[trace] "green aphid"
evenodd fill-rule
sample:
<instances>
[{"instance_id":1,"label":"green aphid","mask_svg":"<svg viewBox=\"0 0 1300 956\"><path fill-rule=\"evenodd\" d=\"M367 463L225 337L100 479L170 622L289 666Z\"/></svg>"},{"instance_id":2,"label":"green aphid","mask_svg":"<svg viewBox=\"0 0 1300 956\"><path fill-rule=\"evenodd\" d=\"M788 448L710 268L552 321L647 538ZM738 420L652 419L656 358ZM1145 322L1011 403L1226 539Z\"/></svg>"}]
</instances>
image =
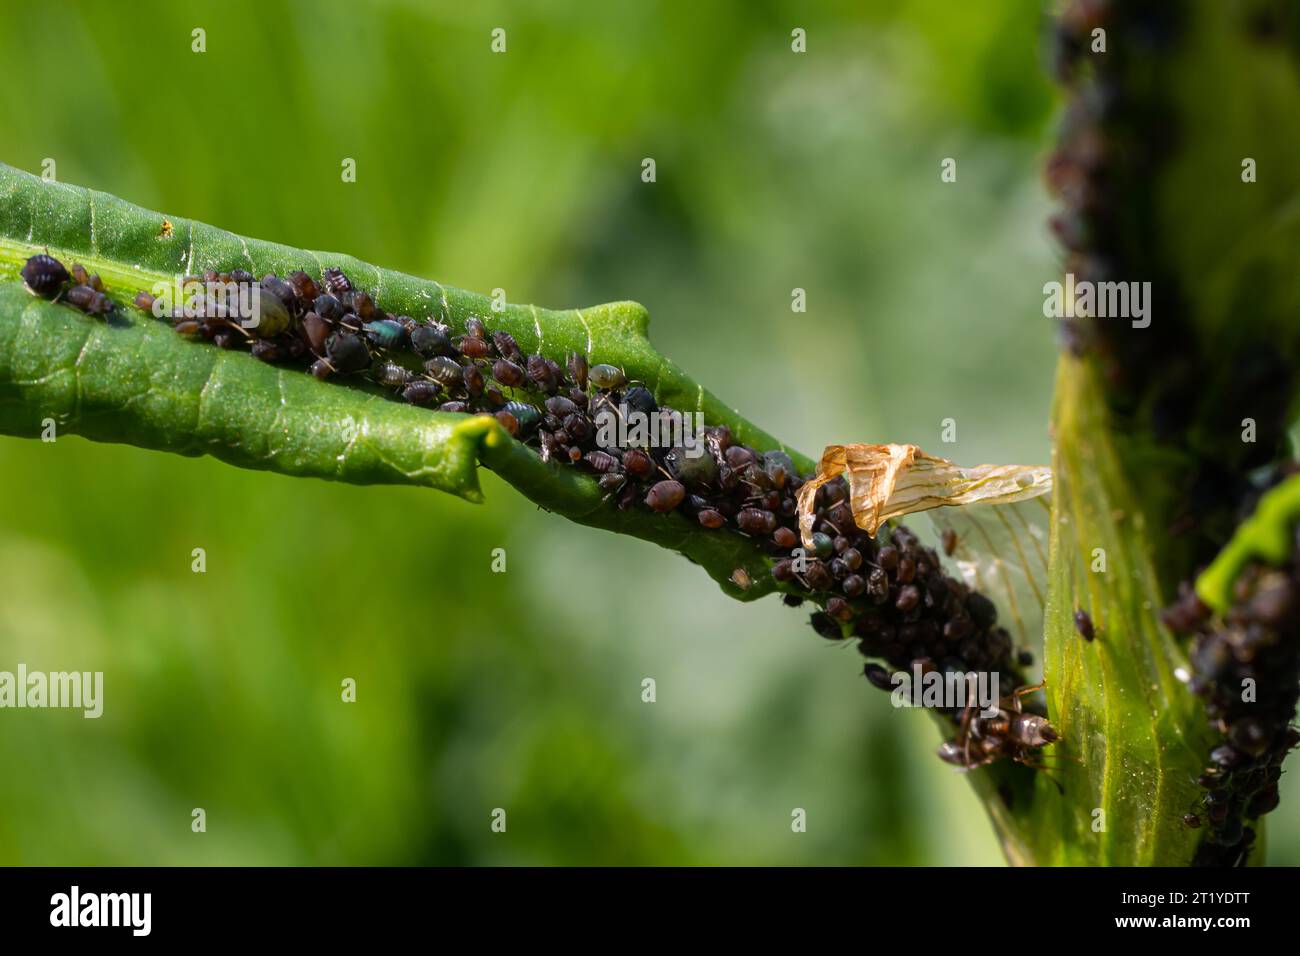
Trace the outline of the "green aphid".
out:
<instances>
[{"instance_id":1,"label":"green aphid","mask_svg":"<svg viewBox=\"0 0 1300 956\"><path fill-rule=\"evenodd\" d=\"M405 348L409 341L409 335L407 329L399 322L389 319L380 319L364 324L363 331L370 344L386 349L393 350Z\"/></svg>"},{"instance_id":2,"label":"green aphid","mask_svg":"<svg viewBox=\"0 0 1300 956\"><path fill-rule=\"evenodd\" d=\"M816 555L819 559L826 560L833 554L833 540L831 536L821 532L818 532L813 535L813 548Z\"/></svg>"}]
</instances>

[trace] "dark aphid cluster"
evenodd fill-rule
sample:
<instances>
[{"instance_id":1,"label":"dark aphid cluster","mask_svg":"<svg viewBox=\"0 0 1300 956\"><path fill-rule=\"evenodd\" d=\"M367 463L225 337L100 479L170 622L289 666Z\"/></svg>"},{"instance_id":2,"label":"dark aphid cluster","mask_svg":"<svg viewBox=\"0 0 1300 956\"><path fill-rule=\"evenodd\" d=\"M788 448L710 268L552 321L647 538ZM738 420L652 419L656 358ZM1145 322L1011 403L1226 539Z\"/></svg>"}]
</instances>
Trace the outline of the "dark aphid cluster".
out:
<instances>
[{"instance_id":1,"label":"dark aphid cluster","mask_svg":"<svg viewBox=\"0 0 1300 956\"><path fill-rule=\"evenodd\" d=\"M660 513L680 511L708 529L726 528L765 540L772 553L795 546L796 493L803 482L788 454L778 451L762 452L735 441L726 426L707 428L691 446L664 447L649 443L636 447L619 444L617 422L633 412L649 416L673 416L676 410L659 406L652 392L612 365L592 364L586 355L571 353L563 366L542 355L526 354L508 331L488 329L480 317L468 317L463 334L433 319L418 320L383 311L368 293L357 289L340 269L326 269L320 284L303 272L257 279L245 273L207 273L182 283L259 283L262 319L253 329L227 317L193 318L177 310L173 320L177 330L228 348L248 347L261 360L305 364L316 377L351 376L367 380L407 402L446 412L493 415L510 434L537 450L544 460L561 462L592 474L623 510L642 505ZM152 308L148 296L136 298L138 307Z\"/></svg>"},{"instance_id":2,"label":"dark aphid cluster","mask_svg":"<svg viewBox=\"0 0 1300 956\"><path fill-rule=\"evenodd\" d=\"M508 331L488 329L480 317L467 318L463 334L438 321L390 314L338 269L325 269L319 281L303 272L257 277L238 270L186 277L181 288L258 286L259 321L250 328L233 314L200 315L178 305L170 317L176 331L227 348L246 349L262 361L297 364L319 378L345 377L368 382L409 403L446 412L493 415L511 435L535 450L541 458L591 473L617 508L679 513L706 529L750 537L773 559L772 575L793 607L809 599L823 608L811 616L814 629L825 638L857 638L863 656L883 659L896 670L996 671L1003 686L1021 686L1017 655L991 601L943 572L938 554L901 526L874 539L856 526L843 478L826 484L816 492L811 552L804 553L798 528L797 493L806 480L783 450L762 451L737 441L726 426L705 427L691 445L627 444L625 430L601 427L634 414L672 418L676 413L618 367L591 363L586 355L570 354L563 366L544 356L525 353ZM953 710L964 752L968 740L983 738L971 767L1001 756L1018 757L1039 746L1028 739L1001 751L988 742L1002 735L996 722L963 723L963 713ZM31 287L52 287L41 275L62 267L52 260L32 267ZM874 685L889 687L887 671L879 664L867 664L864 674ZM153 311L153 297L140 292L134 305ZM743 589L754 582L740 569L732 580ZM944 548L951 553L956 539L945 539Z\"/></svg>"},{"instance_id":3,"label":"dark aphid cluster","mask_svg":"<svg viewBox=\"0 0 1300 956\"><path fill-rule=\"evenodd\" d=\"M1279 785L1284 757L1300 743L1300 734L1292 724L1300 694L1300 546L1293 546L1292 559L1282 568L1252 563L1236 582L1235 603L1221 621L1216 621L1190 588L1185 586L1179 601L1164 612L1164 621L1175 631L1195 635L1191 649L1191 689L1203 699L1213 728L1223 740L1212 752L1199 782L1204 789L1203 808L1184 819L1189 826L1207 825L1208 838L1198 852L1197 862L1209 865L1238 865L1245 862L1256 835L1250 823L1278 807Z\"/></svg>"},{"instance_id":4,"label":"dark aphid cluster","mask_svg":"<svg viewBox=\"0 0 1300 956\"><path fill-rule=\"evenodd\" d=\"M54 301L62 301L89 315L105 317L111 314L114 302L106 295L101 278L96 274L88 274L86 269L78 264L74 264L70 273L60 261L46 253L30 257L21 271L21 276L28 291L35 295Z\"/></svg>"},{"instance_id":5,"label":"dark aphid cluster","mask_svg":"<svg viewBox=\"0 0 1300 956\"><path fill-rule=\"evenodd\" d=\"M1174 95L1176 71L1187 67L1180 57L1190 7L1165 0L1066 0L1053 26L1050 38L1054 71L1069 93L1056 148L1045 164L1046 183L1062 204L1050 224L1066 254L1064 272L1091 283L1150 281L1150 326L1135 328L1124 317L1062 319L1064 344L1075 354L1088 354L1098 362L1116 421L1192 453L1177 477L1180 504L1169 520L1169 534L1189 541L1192 563L1208 563L1217 552L1250 470L1274 460L1285 446L1291 397L1299 372L1270 338L1242 326L1231 361L1206 353L1193 322L1196 292L1178 280L1179 268L1164 252L1168 247L1154 183L1184 144L1185 105ZM1261 0L1256 18L1240 17L1242 30L1270 15L1294 22L1294 5L1281 0ZM1256 422L1257 439L1243 443L1239 430L1246 417ZM1106 53L1092 53L1092 31L1105 29ZM1290 322L1290 316L1275 316L1279 324Z\"/></svg>"},{"instance_id":6,"label":"dark aphid cluster","mask_svg":"<svg viewBox=\"0 0 1300 956\"><path fill-rule=\"evenodd\" d=\"M864 666L864 674L875 687L892 692L892 673L997 674L1001 686L1014 689L1024 685L1021 669L1033 662L1028 652L1016 652L1009 632L998 624L997 608L986 596L944 573L939 555L903 525L881 530L875 539L854 525L846 483L841 478L817 489L812 554L802 568L796 558L779 559L772 572L779 581L794 581L815 594L824 596L824 609L811 615L813 628L826 639L839 640L847 634L858 640L859 653L872 660ZM960 707L946 711L959 728L957 736L938 751L944 760L965 760L964 767L976 767L1005 756L1020 762L1056 737L1029 733L1031 723L1017 715L1033 716L1034 706L1020 707L1021 694L1004 709L1005 720L975 719Z\"/></svg>"}]
</instances>

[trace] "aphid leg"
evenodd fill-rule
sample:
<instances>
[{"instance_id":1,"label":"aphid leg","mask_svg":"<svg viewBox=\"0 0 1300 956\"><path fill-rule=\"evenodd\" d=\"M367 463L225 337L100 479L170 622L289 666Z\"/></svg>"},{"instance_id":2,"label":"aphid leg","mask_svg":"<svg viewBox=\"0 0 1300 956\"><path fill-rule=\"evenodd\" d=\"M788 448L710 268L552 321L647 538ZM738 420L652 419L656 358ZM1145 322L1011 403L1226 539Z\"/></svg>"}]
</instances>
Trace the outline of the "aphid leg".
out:
<instances>
[{"instance_id":1,"label":"aphid leg","mask_svg":"<svg viewBox=\"0 0 1300 956\"><path fill-rule=\"evenodd\" d=\"M1017 713L1022 713L1022 704L1021 700L1023 697L1041 690L1045 688L1045 682L1041 682L1035 685L1018 688L1013 693L1008 699L1011 705Z\"/></svg>"},{"instance_id":2,"label":"aphid leg","mask_svg":"<svg viewBox=\"0 0 1300 956\"><path fill-rule=\"evenodd\" d=\"M970 727L973 704L973 699L968 695L967 704L963 711L963 715L959 727L959 736L963 743L964 754L963 762L967 769L971 769L970 746Z\"/></svg>"}]
</instances>

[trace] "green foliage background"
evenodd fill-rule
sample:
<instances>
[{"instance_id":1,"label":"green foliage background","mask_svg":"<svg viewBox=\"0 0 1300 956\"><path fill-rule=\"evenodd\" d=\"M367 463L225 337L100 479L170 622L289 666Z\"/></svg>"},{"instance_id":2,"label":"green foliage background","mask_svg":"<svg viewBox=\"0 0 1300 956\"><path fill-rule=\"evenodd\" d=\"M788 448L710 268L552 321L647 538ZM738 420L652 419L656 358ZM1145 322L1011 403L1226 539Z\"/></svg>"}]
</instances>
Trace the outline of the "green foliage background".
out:
<instances>
[{"instance_id":1,"label":"green foliage background","mask_svg":"<svg viewBox=\"0 0 1300 956\"><path fill-rule=\"evenodd\" d=\"M835 3L378 2L41 3L0 0L0 57L20 83L0 86L0 156L32 172L53 157L60 178L244 233L309 248L333 249L463 287L560 308L631 297L650 308L655 345L757 422L812 455L830 440L910 440L963 462L1044 460L1055 345L1039 291L1057 267L1038 170L1058 104L1040 69L1040 7L1033 1ZM353 487L275 476L70 438L53 444L0 439L0 668L104 670L106 713L98 722L62 711L0 711L0 862L33 864L682 863L968 864L1001 860L979 805L961 778L933 758L934 725L866 687L855 653L828 647L776 599L740 606L675 555L543 515L489 475L485 508L417 489ZM1300 825L1282 812L1269 819L1270 861L1300 861ZM958 158L958 183L939 183L939 161ZM489 31L507 29L509 53L489 53ZM959 443L940 446L943 418L957 418ZM790 53L790 29L807 29L809 53ZM808 289L808 313L790 313L790 289ZM190 808L207 809L208 833L190 833ZM490 812L508 809L508 834L489 833ZM358 703L339 702L341 678L358 680ZM791 808L808 810L808 833L790 833ZM208 573L190 573L192 548L207 549ZM508 573L490 573L490 551L507 549ZM644 156L657 159L658 183L639 181ZM340 182L342 157L356 158L358 182ZM658 703L639 700L645 676L658 681ZM207 30L207 53L190 52L193 28Z\"/></svg>"}]
</instances>

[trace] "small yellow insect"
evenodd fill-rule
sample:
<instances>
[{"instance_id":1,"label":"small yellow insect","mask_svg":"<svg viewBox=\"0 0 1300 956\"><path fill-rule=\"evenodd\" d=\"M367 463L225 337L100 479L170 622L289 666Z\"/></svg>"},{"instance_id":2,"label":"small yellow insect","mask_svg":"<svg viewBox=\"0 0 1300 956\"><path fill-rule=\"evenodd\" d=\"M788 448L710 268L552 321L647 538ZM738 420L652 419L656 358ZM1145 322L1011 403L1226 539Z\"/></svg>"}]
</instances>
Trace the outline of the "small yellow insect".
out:
<instances>
[{"instance_id":1,"label":"small yellow insect","mask_svg":"<svg viewBox=\"0 0 1300 956\"><path fill-rule=\"evenodd\" d=\"M159 234L159 238L170 238L173 234L173 224L168 220L164 218Z\"/></svg>"}]
</instances>

